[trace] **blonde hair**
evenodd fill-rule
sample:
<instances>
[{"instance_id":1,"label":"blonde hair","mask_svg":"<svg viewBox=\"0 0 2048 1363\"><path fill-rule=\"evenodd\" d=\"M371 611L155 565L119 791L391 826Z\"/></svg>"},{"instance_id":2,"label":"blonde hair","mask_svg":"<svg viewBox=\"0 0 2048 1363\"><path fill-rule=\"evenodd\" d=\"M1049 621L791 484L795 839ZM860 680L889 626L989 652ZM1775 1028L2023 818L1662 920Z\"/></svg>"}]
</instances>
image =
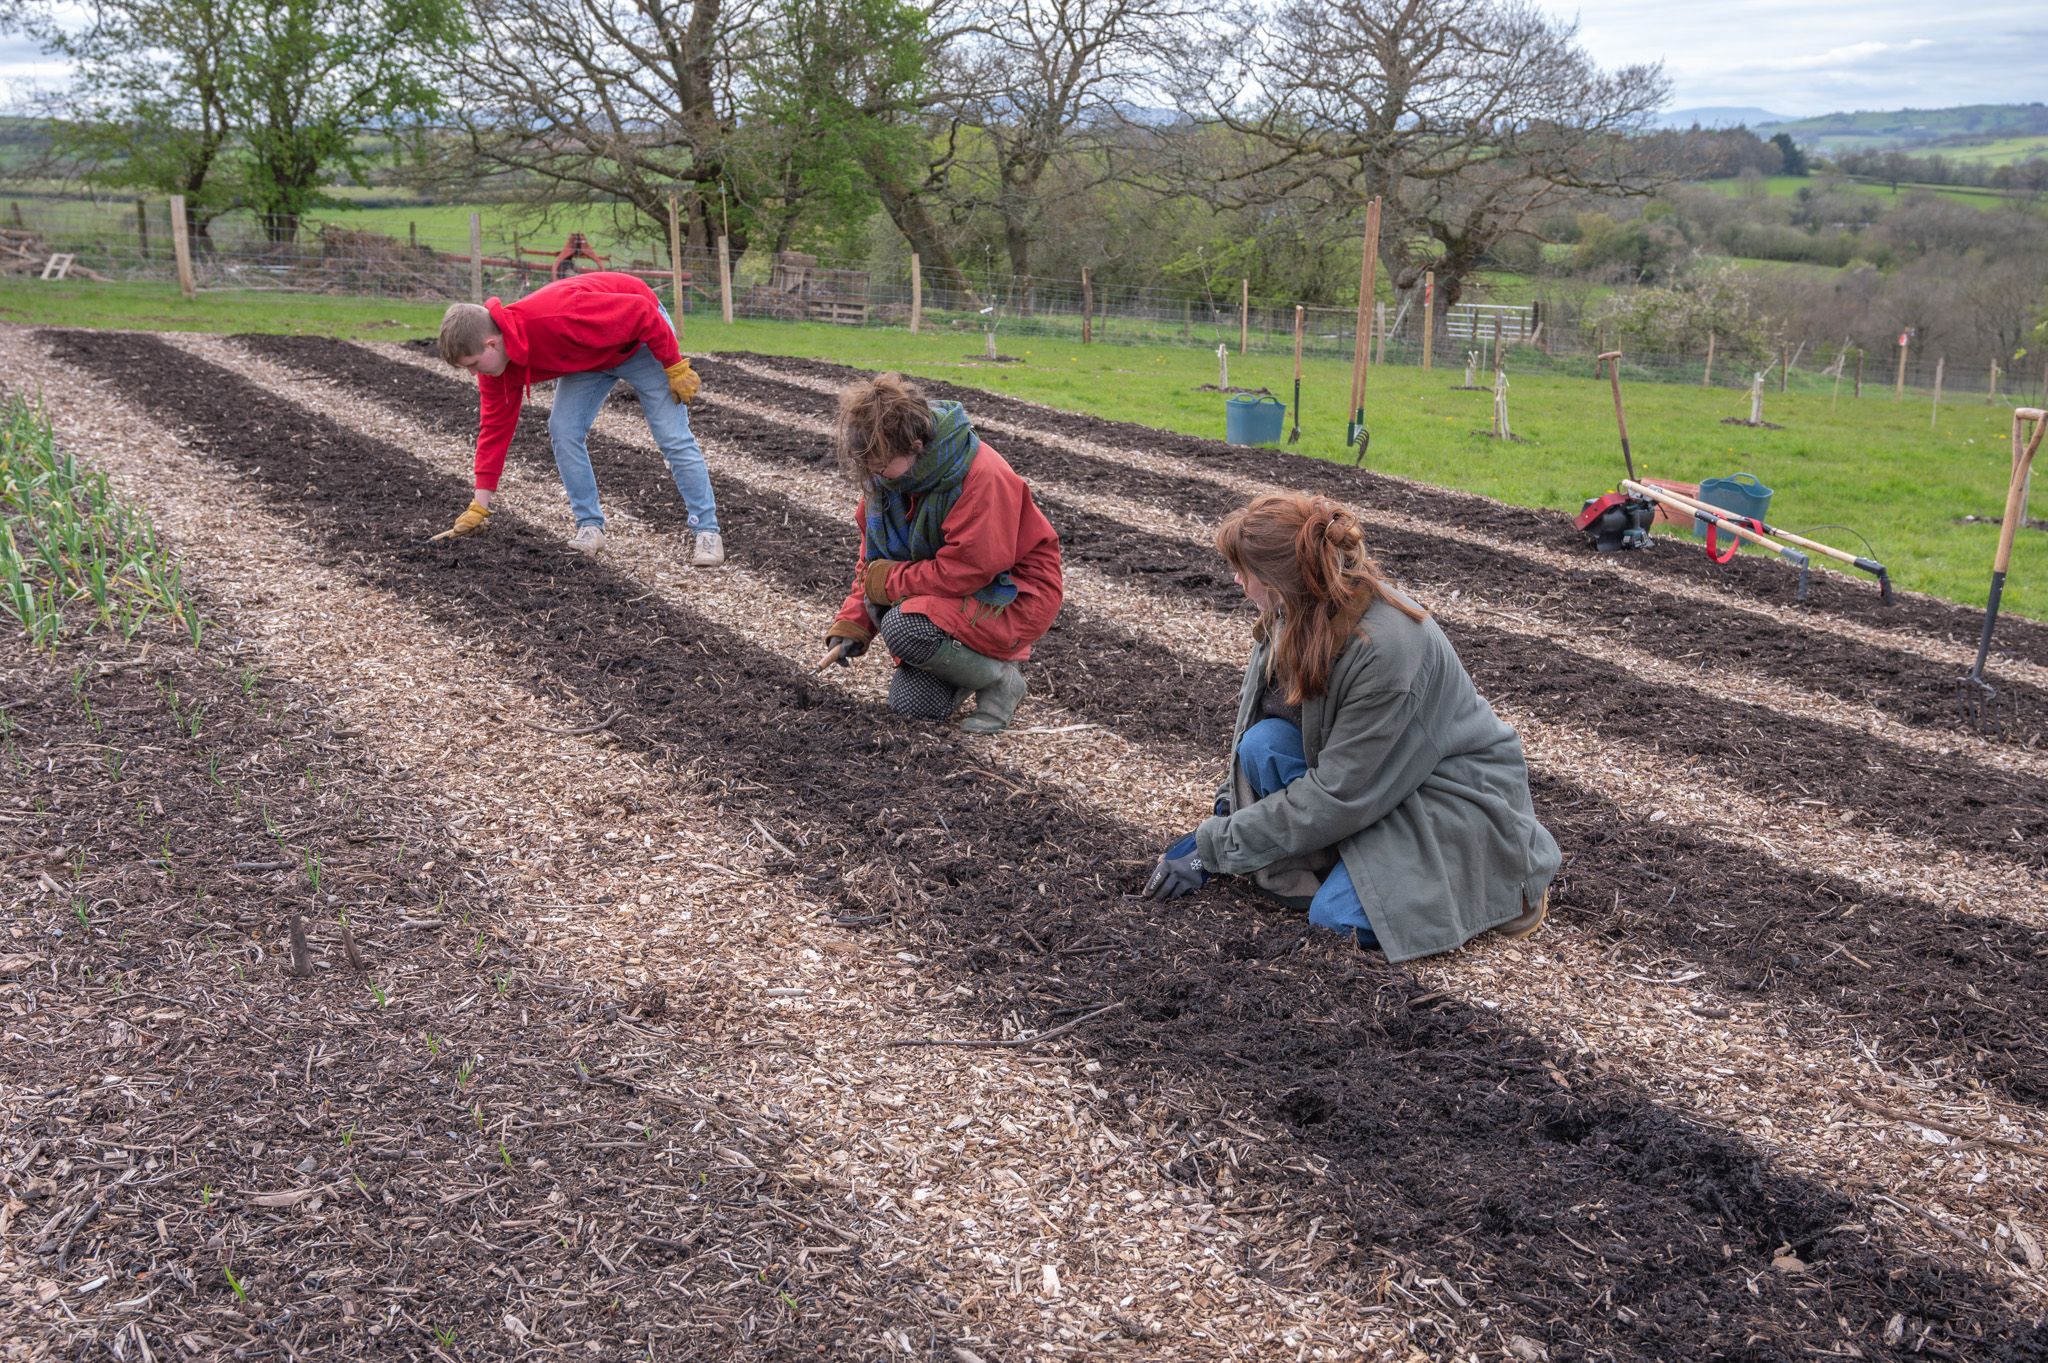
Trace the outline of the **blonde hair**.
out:
<instances>
[{"instance_id":1,"label":"blonde hair","mask_svg":"<svg viewBox=\"0 0 2048 1363\"><path fill-rule=\"evenodd\" d=\"M455 365L482 352L487 342L502 333L487 308L477 304L459 302L450 305L444 313L438 338L438 353L447 364Z\"/></svg>"},{"instance_id":2,"label":"blonde hair","mask_svg":"<svg viewBox=\"0 0 2048 1363\"><path fill-rule=\"evenodd\" d=\"M1238 574L1258 579L1275 600L1262 610L1258 633L1262 640L1276 635L1268 655L1268 680L1280 683L1287 704L1298 704L1325 692L1333 665L1357 633L1364 613L1383 596L1410 618L1419 621L1427 614L1401 596L1393 595L1376 561L1366 553L1360 524L1350 509L1325 496L1266 494L1228 516L1217 532L1216 548Z\"/></svg>"},{"instance_id":3,"label":"blonde hair","mask_svg":"<svg viewBox=\"0 0 2048 1363\"><path fill-rule=\"evenodd\" d=\"M836 451L842 471L862 488L891 461L905 455L916 456L933 434L933 419L929 404L916 385L893 371L843 390L839 396Z\"/></svg>"}]
</instances>

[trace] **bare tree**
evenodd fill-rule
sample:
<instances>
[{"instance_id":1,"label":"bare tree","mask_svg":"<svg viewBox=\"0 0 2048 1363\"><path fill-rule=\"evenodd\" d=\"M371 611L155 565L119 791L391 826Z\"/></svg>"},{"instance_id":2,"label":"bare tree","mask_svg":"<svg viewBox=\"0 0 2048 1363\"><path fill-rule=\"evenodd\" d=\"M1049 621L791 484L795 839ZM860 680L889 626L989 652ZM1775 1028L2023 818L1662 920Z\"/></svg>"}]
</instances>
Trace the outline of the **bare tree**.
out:
<instances>
[{"instance_id":1,"label":"bare tree","mask_svg":"<svg viewBox=\"0 0 2048 1363\"><path fill-rule=\"evenodd\" d=\"M1086 194L1113 174L1111 160L1129 102L1157 78L1173 32L1191 14L1184 0L1023 0L989 8L953 56L962 92L952 105L960 121L976 130L985 154L963 161L966 207L990 207L999 219L1011 271L1029 280L1033 266L1033 245L1047 217L1064 202ZM1049 177L1048 173L1060 159L1089 164L1090 175Z\"/></svg>"},{"instance_id":2,"label":"bare tree","mask_svg":"<svg viewBox=\"0 0 2048 1363\"><path fill-rule=\"evenodd\" d=\"M1415 285L1425 269L1436 269L1442 305L1457 301L1463 282L1497 242L1528 232L1575 196L1646 193L1661 179L1640 166L1626 139L1665 98L1667 86L1658 66L1602 72L1576 43L1576 25L1552 19L1525 0L1285 0L1267 20L1251 23L1228 45L1205 43L1181 64L1190 108L1199 100L1232 135L1237 160L1219 189L1247 203L1308 200L1347 215L1377 195L1384 200L1382 240L1397 288ZM1216 67L1218 51L1244 52L1243 60Z\"/></svg>"},{"instance_id":3,"label":"bare tree","mask_svg":"<svg viewBox=\"0 0 2048 1363\"><path fill-rule=\"evenodd\" d=\"M460 109L477 171L510 171L534 186L536 203L559 201L565 188L598 201L625 202L649 224L665 223L667 196L684 185L689 248L706 251L719 233L720 189L727 189L737 74L759 56L761 16L754 0L469 0L475 39L455 69L450 103ZM734 233L735 245L744 245L743 227Z\"/></svg>"}]
</instances>

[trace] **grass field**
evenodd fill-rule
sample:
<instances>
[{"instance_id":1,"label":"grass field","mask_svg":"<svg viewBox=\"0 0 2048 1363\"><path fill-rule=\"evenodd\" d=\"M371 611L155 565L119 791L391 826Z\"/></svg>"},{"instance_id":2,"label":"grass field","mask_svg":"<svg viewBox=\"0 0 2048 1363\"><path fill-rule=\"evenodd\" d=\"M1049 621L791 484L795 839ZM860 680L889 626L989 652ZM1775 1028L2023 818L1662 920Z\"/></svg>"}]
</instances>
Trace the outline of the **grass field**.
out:
<instances>
[{"instance_id":1,"label":"grass field","mask_svg":"<svg viewBox=\"0 0 2048 1363\"><path fill-rule=\"evenodd\" d=\"M1902 586L1970 603L1983 601L1997 532L1994 523L1958 523L1965 514L1996 519L2003 508L2008 410L1960 395L1944 406L1932 430L1924 396L1895 403L1877 386L1861 402L1816 391L1769 395L1764 415L1785 429L1756 431L1719 424L1748 410L1743 394L1637 381L1625 391L1638 473L1689 480L1746 470L1776 489L1771 520L1794 531L1844 525L1860 533ZM1223 435L1222 400L1197 386L1215 381L1215 355L1199 347L1097 345L1026 336L1002 337L1000 349L1022 363L995 365L978 362L979 333L948 332L912 337L901 331L750 321L729 326L694 315L686 321L685 348L795 355L943 377L1074 410L1210 437ZM1370 379L1371 466L1381 471L1562 512L1613 486L1621 470L1608 388L1586 377L1526 373L1511 381L1511 424L1525 443L1504 447L1487 437L1489 395L1451 391L1460 371L1386 367ZM431 334L441 309L432 304L290 295L208 293L188 304L162 285L101 286L0 282L0 321L74 326L327 334L356 339L404 340ZM1345 461L1346 364L1322 358L1305 364L1300 453ZM2028 532L2017 545L2005 609L2048 619L2048 535ZM1232 384L1290 394L1290 360L1283 354L1232 356ZM1864 545L1851 530L1821 530L1816 537L1860 550Z\"/></svg>"},{"instance_id":2,"label":"grass field","mask_svg":"<svg viewBox=\"0 0 2048 1363\"><path fill-rule=\"evenodd\" d=\"M1940 146L1928 149L1928 154L1938 154L1950 160L1993 165L2014 163L2036 157L2048 157L2048 135L2034 134L1992 140L1980 143L1954 146Z\"/></svg>"},{"instance_id":3,"label":"grass field","mask_svg":"<svg viewBox=\"0 0 2048 1363\"><path fill-rule=\"evenodd\" d=\"M1926 193L1983 208L2001 207L2009 203L2013 197L2001 191L1966 187L1901 184L1895 191L1889 184L1857 179L1816 176L1806 177L1781 176L1763 177L1760 182L1766 194L1772 197L1794 197L1803 188L1840 188L1893 200L1919 193ZM1737 178L1725 178L1697 182L1721 193L1733 196L1744 193L1744 182Z\"/></svg>"}]
</instances>

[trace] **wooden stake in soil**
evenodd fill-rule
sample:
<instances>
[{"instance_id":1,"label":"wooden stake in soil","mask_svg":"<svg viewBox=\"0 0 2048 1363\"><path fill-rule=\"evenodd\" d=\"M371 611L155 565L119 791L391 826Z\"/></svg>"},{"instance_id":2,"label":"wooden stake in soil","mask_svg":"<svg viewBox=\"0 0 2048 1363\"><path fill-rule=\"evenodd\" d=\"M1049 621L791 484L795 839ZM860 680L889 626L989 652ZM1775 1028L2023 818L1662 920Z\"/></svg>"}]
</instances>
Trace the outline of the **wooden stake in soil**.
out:
<instances>
[{"instance_id":1,"label":"wooden stake in soil","mask_svg":"<svg viewBox=\"0 0 2048 1363\"><path fill-rule=\"evenodd\" d=\"M150 255L150 247L146 207L143 199L137 197L135 204L137 227L138 231L140 260L146 263Z\"/></svg>"},{"instance_id":2,"label":"wooden stake in soil","mask_svg":"<svg viewBox=\"0 0 2048 1363\"><path fill-rule=\"evenodd\" d=\"M1434 272L1430 271L1425 273L1424 292L1424 307L1422 323L1422 369L1426 372L1433 368L1434 311Z\"/></svg>"},{"instance_id":3,"label":"wooden stake in soil","mask_svg":"<svg viewBox=\"0 0 2048 1363\"><path fill-rule=\"evenodd\" d=\"M1711 329L1709 333L1705 365L1702 382L1702 386L1711 386L1712 373L1715 355L1716 341L1716 334Z\"/></svg>"},{"instance_id":4,"label":"wooden stake in soil","mask_svg":"<svg viewBox=\"0 0 2048 1363\"><path fill-rule=\"evenodd\" d=\"M1494 319L1493 352L1493 367L1498 374L1503 368L1503 320L1497 313Z\"/></svg>"},{"instance_id":5,"label":"wooden stake in soil","mask_svg":"<svg viewBox=\"0 0 2048 1363\"><path fill-rule=\"evenodd\" d=\"M469 216L470 242L470 294L472 303L483 304L482 248L480 214L473 211Z\"/></svg>"},{"instance_id":6,"label":"wooden stake in soil","mask_svg":"<svg viewBox=\"0 0 2048 1363\"><path fill-rule=\"evenodd\" d=\"M1856 399L1860 399L1862 393L1864 364L1866 352L1859 348L1856 354L1856 372L1853 396Z\"/></svg>"},{"instance_id":7,"label":"wooden stake in soil","mask_svg":"<svg viewBox=\"0 0 2048 1363\"><path fill-rule=\"evenodd\" d=\"M1989 376L1986 401L1988 406L1996 404L2000 367L1995 360L1991 362Z\"/></svg>"},{"instance_id":8,"label":"wooden stake in soil","mask_svg":"<svg viewBox=\"0 0 2048 1363\"><path fill-rule=\"evenodd\" d=\"M729 247L729 238L721 233L718 243L718 262L722 320L729 326L733 321L733 307Z\"/></svg>"},{"instance_id":9,"label":"wooden stake in soil","mask_svg":"<svg viewBox=\"0 0 2048 1363\"><path fill-rule=\"evenodd\" d=\"M1248 342L1248 328L1249 306L1248 278L1241 278L1240 345L1239 354L1243 355L1247 352Z\"/></svg>"},{"instance_id":10,"label":"wooden stake in soil","mask_svg":"<svg viewBox=\"0 0 2048 1363\"><path fill-rule=\"evenodd\" d=\"M1781 345L1781 393L1788 391L1789 375L1792 362L1790 347Z\"/></svg>"},{"instance_id":11,"label":"wooden stake in soil","mask_svg":"<svg viewBox=\"0 0 2048 1363\"><path fill-rule=\"evenodd\" d=\"M1910 331L1901 332L1898 345L1898 356L1894 395L1895 401L1902 399L1903 395L1904 382L1910 347Z\"/></svg>"},{"instance_id":12,"label":"wooden stake in soil","mask_svg":"<svg viewBox=\"0 0 2048 1363\"><path fill-rule=\"evenodd\" d=\"M1494 438L1512 440L1508 411L1508 380L1504 367L1498 367L1495 374L1494 393Z\"/></svg>"},{"instance_id":13,"label":"wooden stake in soil","mask_svg":"<svg viewBox=\"0 0 2048 1363\"><path fill-rule=\"evenodd\" d=\"M1082 317L1081 334L1082 344L1086 345L1092 343L1092 287L1088 269L1084 266L1081 273L1082 301Z\"/></svg>"},{"instance_id":14,"label":"wooden stake in soil","mask_svg":"<svg viewBox=\"0 0 2048 1363\"><path fill-rule=\"evenodd\" d=\"M292 972L295 977L304 978L311 976L313 969L310 953L305 936L302 918L298 912L291 912L288 918L288 925L292 956Z\"/></svg>"},{"instance_id":15,"label":"wooden stake in soil","mask_svg":"<svg viewBox=\"0 0 2048 1363\"><path fill-rule=\"evenodd\" d=\"M1354 333L1354 350L1351 392L1347 410L1352 414L1347 430L1347 443L1359 445L1360 453L1357 462L1362 462L1369 439L1365 425L1365 404L1371 356L1370 324L1374 299L1381 216L1381 200L1376 196L1368 206L1366 227L1362 243L1360 290Z\"/></svg>"},{"instance_id":16,"label":"wooden stake in soil","mask_svg":"<svg viewBox=\"0 0 2048 1363\"><path fill-rule=\"evenodd\" d=\"M911 307L909 329L912 336L920 333L922 320L922 297L921 256L914 252L911 257Z\"/></svg>"},{"instance_id":17,"label":"wooden stake in soil","mask_svg":"<svg viewBox=\"0 0 2048 1363\"><path fill-rule=\"evenodd\" d=\"M178 280L183 296L189 300L196 296L184 195L174 195L171 199L171 225Z\"/></svg>"},{"instance_id":18,"label":"wooden stake in soil","mask_svg":"<svg viewBox=\"0 0 2048 1363\"><path fill-rule=\"evenodd\" d=\"M683 278L679 205L677 196L671 193L668 197L668 237L671 277L672 307L678 338L682 336L684 324L686 293Z\"/></svg>"},{"instance_id":19,"label":"wooden stake in soil","mask_svg":"<svg viewBox=\"0 0 2048 1363\"><path fill-rule=\"evenodd\" d=\"M1945 356L1938 357L1930 420L1930 429L1934 429L1938 421L1938 415L1942 394L1945 371Z\"/></svg>"}]
</instances>

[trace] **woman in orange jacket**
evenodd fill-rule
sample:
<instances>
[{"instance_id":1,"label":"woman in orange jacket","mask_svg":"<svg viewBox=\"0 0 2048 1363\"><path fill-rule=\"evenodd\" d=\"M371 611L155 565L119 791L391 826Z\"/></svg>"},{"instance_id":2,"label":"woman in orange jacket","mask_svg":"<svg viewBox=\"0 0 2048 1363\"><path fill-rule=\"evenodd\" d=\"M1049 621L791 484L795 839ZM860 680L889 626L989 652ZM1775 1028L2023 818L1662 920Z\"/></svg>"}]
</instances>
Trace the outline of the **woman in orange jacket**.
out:
<instances>
[{"instance_id":1,"label":"woman in orange jacket","mask_svg":"<svg viewBox=\"0 0 2048 1363\"><path fill-rule=\"evenodd\" d=\"M885 374L841 394L837 445L842 466L865 494L856 514L864 536L850 591L827 635L828 651L820 667L857 658L877 634L899 664L888 691L890 708L905 717L944 720L973 692L978 705L959 725L966 732L995 733L1008 726L1027 689L1018 666L1057 616L1063 597L1059 540L1021 476L974 432L960 403L930 402L901 375Z\"/></svg>"}]
</instances>

